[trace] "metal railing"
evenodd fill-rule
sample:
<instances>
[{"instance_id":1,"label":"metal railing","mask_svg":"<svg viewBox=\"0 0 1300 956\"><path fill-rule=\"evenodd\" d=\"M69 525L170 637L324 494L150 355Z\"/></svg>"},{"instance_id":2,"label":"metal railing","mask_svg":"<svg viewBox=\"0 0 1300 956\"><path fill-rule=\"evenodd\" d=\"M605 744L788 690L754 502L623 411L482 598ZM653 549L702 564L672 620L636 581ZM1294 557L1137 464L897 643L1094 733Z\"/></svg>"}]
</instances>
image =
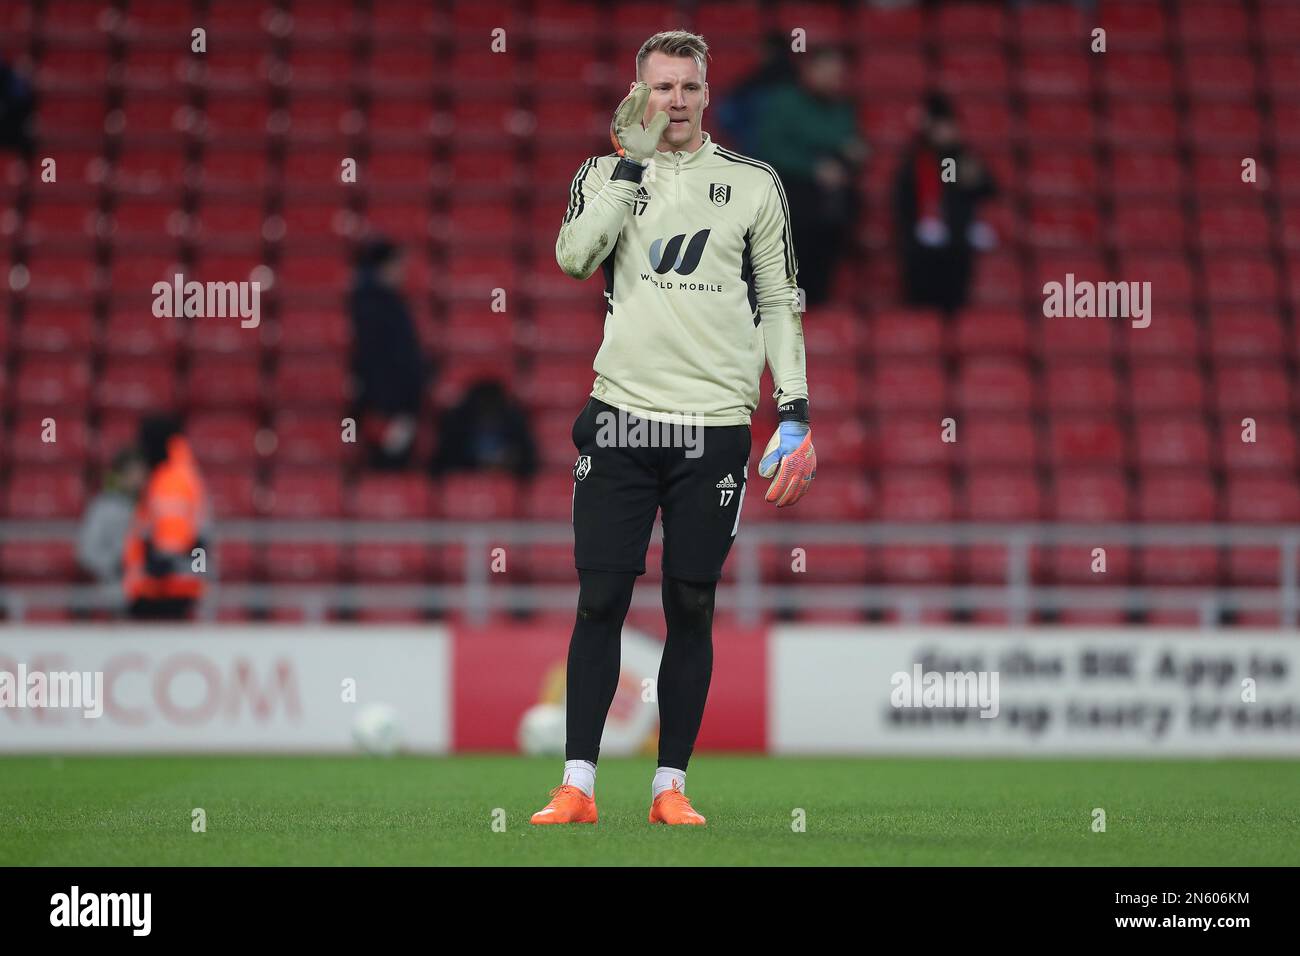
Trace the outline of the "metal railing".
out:
<instances>
[{"instance_id":1,"label":"metal railing","mask_svg":"<svg viewBox=\"0 0 1300 956\"><path fill-rule=\"evenodd\" d=\"M1202 627L1216 627L1224 612L1277 612L1283 628L1296 628L1300 602L1297 580L1300 526L1090 524L892 523L807 523L784 521L745 524L732 549L727 578L719 587L718 608L734 610L742 624L757 624L764 612L799 610L893 611L902 623L919 623L925 611L1004 611L1010 624L1026 624L1035 612L1099 609L1139 612L1195 609ZM461 612L472 622L485 620L491 612L573 608L577 580L572 584L522 583L491 571L492 548L573 542L569 523L541 522L244 520L222 522L218 539L264 547L272 543L313 542L349 546L361 543L409 543L463 546L463 574L458 582L426 585L328 583L316 584L222 582L217 546L207 564L212 580L199 615L212 620L222 608L303 609L308 620L321 620L332 612L381 608L412 608ZM1279 574L1275 586L1252 587L1117 585L1052 586L1033 582L1031 561L1034 549L1062 546L1189 547L1277 549ZM819 545L998 547L1006 549L1005 579L998 584L804 584L763 580L761 547L814 549ZM92 585L2 585L0 603L9 622L22 621L32 608L62 608L89 612L115 609L122 599L115 589ZM75 540L75 522L10 522L0 522L0 543L12 549L27 541ZM633 606L657 606L659 595L640 587Z\"/></svg>"}]
</instances>

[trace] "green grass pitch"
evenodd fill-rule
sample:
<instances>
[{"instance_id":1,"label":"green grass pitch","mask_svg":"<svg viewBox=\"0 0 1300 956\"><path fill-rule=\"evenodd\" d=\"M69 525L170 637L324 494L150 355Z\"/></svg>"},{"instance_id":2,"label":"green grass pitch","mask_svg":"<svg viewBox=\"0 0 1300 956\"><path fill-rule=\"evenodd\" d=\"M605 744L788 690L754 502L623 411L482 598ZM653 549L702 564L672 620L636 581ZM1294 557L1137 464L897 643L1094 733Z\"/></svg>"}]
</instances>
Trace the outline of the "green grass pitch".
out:
<instances>
[{"instance_id":1,"label":"green grass pitch","mask_svg":"<svg viewBox=\"0 0 1300 956\"><path fill-rule=\"evenodd\" d=\"M771 758L701 755L692 763L689 786L694 803L709 819L708 828L650 826L646 819L653 762L645 759L602 760L597 793L601 822L595 826L531 827L527 817L543 805L560 772L559 760L496 756L434 758L0 757L0 866L19 865L840 865L1300 865L1300 762L1253 760L1213 761ZM192 809L206 811L207 832L191 832ZM1106 810L1106 832L1092 832L1093 808ZM806 832L792 829L796 808L806 813ZM504 810L505 831L492 829L495 809Z\"/></svg>"}]
</instances>

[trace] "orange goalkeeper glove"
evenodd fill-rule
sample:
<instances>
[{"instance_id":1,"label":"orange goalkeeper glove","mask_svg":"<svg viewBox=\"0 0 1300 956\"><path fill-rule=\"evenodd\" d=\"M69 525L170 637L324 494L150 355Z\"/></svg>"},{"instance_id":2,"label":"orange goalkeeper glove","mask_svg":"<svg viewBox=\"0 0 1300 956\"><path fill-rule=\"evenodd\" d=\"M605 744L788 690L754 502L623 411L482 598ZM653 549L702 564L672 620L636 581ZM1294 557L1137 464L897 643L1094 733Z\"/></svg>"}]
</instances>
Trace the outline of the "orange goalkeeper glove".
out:
<instances>
[{"instance_id":1,"label":"orange goalkeeper glove","mask_svg":"<svg viewBox=\"0 0 1300 956\"><path fill-rule=\"evenodd\" d=\"M764 499L781 507L793 505L807 492L816 475L817 460L807 416L807 404L805 400L798 400L782 407L780 414L782 419L765 449L758 468L760 476L773 479Z\"/></svg>"}]
</instances>

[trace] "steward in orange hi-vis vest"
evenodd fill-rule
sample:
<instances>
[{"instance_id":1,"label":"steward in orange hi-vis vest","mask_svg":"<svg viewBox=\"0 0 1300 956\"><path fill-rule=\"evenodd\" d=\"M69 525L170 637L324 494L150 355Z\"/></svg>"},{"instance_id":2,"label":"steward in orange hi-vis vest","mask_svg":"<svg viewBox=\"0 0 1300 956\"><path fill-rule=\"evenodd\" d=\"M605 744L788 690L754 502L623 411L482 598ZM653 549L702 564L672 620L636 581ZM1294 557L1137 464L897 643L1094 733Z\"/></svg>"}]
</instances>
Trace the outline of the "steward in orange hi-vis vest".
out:
<instances>
[{"instance_id":1,"label":"steward in orange hi-vis vest","mask_svg":"<svg viewBox=\"0 0 1300 956\"><path fill-rule=\"evenodd\" d=\"M209 524L209 507L206 492L192 452L175 419L153 418L142 421L140 436L141 450L151 470L137 506L124 553L124 586L132 618L186 618L205 589L202 570L196 570L195 548L204 547Z\"/></svg>"}]
</instances>

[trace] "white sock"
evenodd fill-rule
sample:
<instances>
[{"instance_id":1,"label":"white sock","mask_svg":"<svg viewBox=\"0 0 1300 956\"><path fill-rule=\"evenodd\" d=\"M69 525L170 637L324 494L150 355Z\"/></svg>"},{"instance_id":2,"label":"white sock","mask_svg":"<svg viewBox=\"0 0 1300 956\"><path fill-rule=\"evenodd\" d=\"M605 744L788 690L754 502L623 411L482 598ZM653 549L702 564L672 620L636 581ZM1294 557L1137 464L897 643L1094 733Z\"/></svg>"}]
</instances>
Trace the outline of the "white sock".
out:
<instances>
[{"instance_id":1,"label":"white sock","mask_svg":"<svg viewBox=\"0 0 1300 956\"><path fill-rule=\"evenodd\" d=\"M564 766L564 783L577 787L589 797L594 795L596 764L586 760L578 759L576 760L566 760Z\"/></svg>"},{"instance_id":2,"label":"white sock","mask_svg":"<svg viewBox=\"0 0 1300 956\"><path fill-rule=\"evenodd\" d=\"M654 776L652 786L652 799L658 797L662 792L672 789L674 781L681 791L685 792L686 773L685 771L667 767L658 767Z\"/></svg>"}]
</instances>

